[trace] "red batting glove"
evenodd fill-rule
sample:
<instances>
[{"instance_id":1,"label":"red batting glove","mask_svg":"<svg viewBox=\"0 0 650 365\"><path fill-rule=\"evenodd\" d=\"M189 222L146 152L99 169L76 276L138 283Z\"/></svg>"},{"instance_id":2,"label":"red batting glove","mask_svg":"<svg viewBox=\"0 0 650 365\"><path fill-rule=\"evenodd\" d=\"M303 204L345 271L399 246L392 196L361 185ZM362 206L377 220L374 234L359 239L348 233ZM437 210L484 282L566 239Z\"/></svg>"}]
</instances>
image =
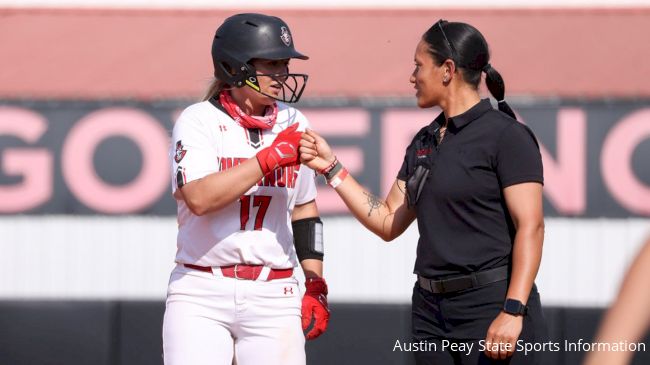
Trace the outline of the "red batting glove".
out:
<instances>
[{"instance_id":1,"label":"red batting glove","mask_svg":"<svg viewBox=\"0 0 650 365\"><path fill-rule=\"evenodd\" d=\"M256 157L261 167L262 171L265 176L277 168L282 167L299 164L299 155L298 151L300 138L301 138L302 132L297 132L298 122L279 133L270 146L258 152Z\"/></svg>"},{"instance_id":2,"label":"red batting glove","mask_svg":"<svg viewBox=\"0 0 650 365\"><path fill-rule=\"evenodd\" d=\"M302 301L302 325L303 331L307 330L313 320L313 327L305 335L307 340L315 339L326 331L329 319L329 312L327 300L328 289L324 278L308 278L305 283L306 291Z\"/></svg>"}]
</instances>

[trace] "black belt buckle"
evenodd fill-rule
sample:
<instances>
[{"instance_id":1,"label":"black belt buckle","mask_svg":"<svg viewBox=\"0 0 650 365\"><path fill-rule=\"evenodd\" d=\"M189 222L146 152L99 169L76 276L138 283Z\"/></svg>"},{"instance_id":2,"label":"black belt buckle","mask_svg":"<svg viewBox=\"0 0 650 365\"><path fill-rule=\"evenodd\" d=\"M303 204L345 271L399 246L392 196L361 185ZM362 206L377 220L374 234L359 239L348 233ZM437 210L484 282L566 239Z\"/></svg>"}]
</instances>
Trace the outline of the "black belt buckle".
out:
<instances>
[{"instance_id":1,"label":"black belt buckle","mask_svg":"<svg viewBox=\"0 0 650 365\"><path fill-rule=\"evenodd\" d=\"M508 273L508 267L506 266L496 268L478 272L474 272L470 274L448 279L436 280L426 278L418 276L418 282L422 288L435 294L441 294L460 291L463 290L478 287L499 281L507 279Z\"/></svg>"},{"instance_id":2,"label":"black belt buckle","mask_svg":"<svg viewBox=\"0 0 650 365\"><path fill-rule=\"evenodd\" d=\"M474 287L473 286L472 280L469 276L465 276L461 277L454 278L441 280L442 287L443 289L442 293L455 292Z\"/></svg>"},{"instance_id":3,"label":"black belt buckle","mask_svg":"<svg viewBox=\"0 0 650 365\"><path fill-rule=\"evenodd\" d=\"M441 294L458 291L470 288L474 286L471 278L467 276L449 279L437 280L433 280L425 278L419 278L419 282L420 286L429 291L435 294Z\"/></svg>"}]
</instances>

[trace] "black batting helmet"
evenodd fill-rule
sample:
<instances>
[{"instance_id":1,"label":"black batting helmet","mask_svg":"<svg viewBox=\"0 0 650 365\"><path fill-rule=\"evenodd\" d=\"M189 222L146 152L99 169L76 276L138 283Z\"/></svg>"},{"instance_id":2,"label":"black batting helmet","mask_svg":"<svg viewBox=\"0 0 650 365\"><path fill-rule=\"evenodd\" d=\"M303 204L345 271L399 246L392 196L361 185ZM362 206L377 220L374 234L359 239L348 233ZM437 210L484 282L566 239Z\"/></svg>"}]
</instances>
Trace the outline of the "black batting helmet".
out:
<instances>
[{"instance_id":1,"label":"black batting helmet","mask_svg":"<svg viewBox=\"0 0 650 365\"><path fill-rule=\"evenodd\" d=\"M254 13L246 13L232 16L226 19L217 30L212 43L212 55L214 70L214 77L234 87L242 87L246 85L263 94L280 101L292 103L298 101L304 89L308 76L304 74L280 74L258 75L250 60L255 59L280 60L294 58L305 60L309 58L295 49L292 36L288 26L283 20L277 17ZM281 99L261 92L258 80L258 76L269 76L282 85Z\"/></svg>"}]
</instances>

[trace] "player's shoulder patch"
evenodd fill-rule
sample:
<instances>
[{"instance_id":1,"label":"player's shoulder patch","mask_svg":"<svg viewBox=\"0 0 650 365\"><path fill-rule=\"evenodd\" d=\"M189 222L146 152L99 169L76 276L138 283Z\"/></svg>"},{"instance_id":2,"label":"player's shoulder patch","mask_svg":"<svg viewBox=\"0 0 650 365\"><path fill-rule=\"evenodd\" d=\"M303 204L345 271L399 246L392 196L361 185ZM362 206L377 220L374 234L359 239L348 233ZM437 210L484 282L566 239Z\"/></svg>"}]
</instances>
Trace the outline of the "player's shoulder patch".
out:
<instances>
[{"instance_id":1,"label":"player's shoulder patch","mask_svg":"<svg viewBox=\"0 0 650 365\"><path fill-rule=\"evenodd\" d=\"M185 150L181 140L180 140L176 142L176 147L174 155L174 159L176 163L180 163L182 159L183 159L187 152L187 150Z\"/></svg>"}]
</instances>

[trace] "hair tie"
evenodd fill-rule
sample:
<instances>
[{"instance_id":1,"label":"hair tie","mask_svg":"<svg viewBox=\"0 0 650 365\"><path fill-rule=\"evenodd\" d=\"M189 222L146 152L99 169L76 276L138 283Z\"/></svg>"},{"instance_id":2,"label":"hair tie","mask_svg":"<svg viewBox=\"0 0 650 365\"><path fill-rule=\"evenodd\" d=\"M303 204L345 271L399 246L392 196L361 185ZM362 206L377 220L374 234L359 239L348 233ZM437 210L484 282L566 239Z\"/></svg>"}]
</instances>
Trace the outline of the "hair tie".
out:
<instances>
[{"instance_id":1,"label":"hair tie","mask_svg":"<svg viewBox=\"0 0 650 365\"><path fill-rule=\"evenodd\" d=\"M484 67L483 65L482 71L487 73L489 69L493 68L492 67L490 63L487 63Z\"/></svg>"},{"instance_id":2,"label":"hair tie","mask_svg":"<svg viewBox=\"0 0 650 365\"><path fill-rule=\"evenodd\" d=\"M498 104L505 103L505 99L501 100L498 100L497 102Z\"/></svg>"}]
</instances>

